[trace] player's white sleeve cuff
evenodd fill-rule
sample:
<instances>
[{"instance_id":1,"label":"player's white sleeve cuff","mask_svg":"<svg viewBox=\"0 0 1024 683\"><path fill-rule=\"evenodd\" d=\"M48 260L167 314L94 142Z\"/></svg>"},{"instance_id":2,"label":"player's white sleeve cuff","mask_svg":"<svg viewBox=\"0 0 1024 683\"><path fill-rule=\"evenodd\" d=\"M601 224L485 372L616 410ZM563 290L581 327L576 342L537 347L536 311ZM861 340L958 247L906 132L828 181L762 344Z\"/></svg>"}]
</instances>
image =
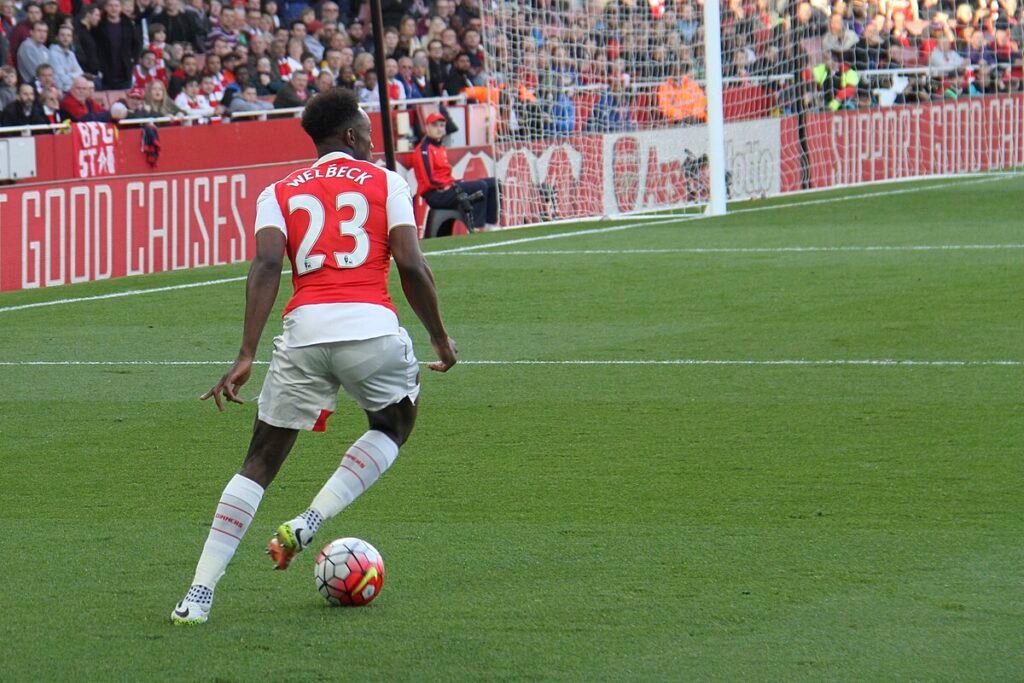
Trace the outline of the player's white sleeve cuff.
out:
<instances>
[{"instance_id":1,"label":"player's white sleeve cuff","mask_svg":"<svg viewBox=\"0 0 1024 683\"><path fill-rule=\"evenodd\" d=\"M264 189L260 194L257 200L257 210L254 233L266 228L277 228L287 236L287 230L284 216L276 196L275 185L272 184Z\"/></svg>"},{"instance_id":2,"label":"player's white sleeve cuff","mask_svg":"<svg viewBox=\"0 0 1024 683\"><path fill-rule=\"evenodd\" d=\"M392 172L387 172L388 187L387 208L387 219L388 231L395 227L405 225L416 226L416 221L409 184L399 174Z\"/></svg>"}]
</instances>

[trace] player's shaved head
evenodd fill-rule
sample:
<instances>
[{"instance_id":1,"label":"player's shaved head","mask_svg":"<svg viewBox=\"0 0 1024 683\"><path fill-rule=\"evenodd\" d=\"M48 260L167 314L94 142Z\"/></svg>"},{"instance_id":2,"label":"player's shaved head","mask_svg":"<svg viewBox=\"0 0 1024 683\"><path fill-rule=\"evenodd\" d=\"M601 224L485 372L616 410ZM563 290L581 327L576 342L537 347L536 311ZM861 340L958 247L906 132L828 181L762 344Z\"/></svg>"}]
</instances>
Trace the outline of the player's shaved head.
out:
<instances>
[{"instance_id":1,"label":"player's shaved head","mask_svg":"<svg viewBox=\"0 0 1024 683\"><path fill-rule=\"evenodd\" d=\"M342 88L336 88L317 95L310 99L304 110L302 118L302 127L312 139L321 155L333 151L345 151L358 158L368 158L371 146L369 137L370 129L369 120L359 107L358 99L354 91Z\"/></svg>"}]
</instances>

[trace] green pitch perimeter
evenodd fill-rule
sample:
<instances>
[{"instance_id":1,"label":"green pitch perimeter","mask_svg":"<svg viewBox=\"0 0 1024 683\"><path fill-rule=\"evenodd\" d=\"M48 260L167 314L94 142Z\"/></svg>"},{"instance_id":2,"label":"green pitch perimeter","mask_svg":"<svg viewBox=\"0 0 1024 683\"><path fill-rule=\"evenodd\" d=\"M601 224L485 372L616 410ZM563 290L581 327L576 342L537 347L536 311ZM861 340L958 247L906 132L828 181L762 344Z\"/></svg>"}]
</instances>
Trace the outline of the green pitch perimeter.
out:
<instances>
[{"instance_id":1,"label":"green pitch perimeter","mask_svg":"<svg viewBox=\"0 0 1024 683\"><path fill-rule=\"evenodd\" d=\"M327 435L305 435L264 502L218 593L208 626L173 629L166 618L187 587L219 493L241 461L255 408L251 403L222 414L197 400L227 365L28 365L28 361L230 361L238 345L244 296L241 282L12 311L23 304L242 276L237 266L0 296L0 484L3 680L724 680L1021 680L1024 662L1024 178L1013 175L874 187L734 206L731 216L609 230L626 222L592 223L435 241L430 251L492 246L431 256L446 315L466 362L446 376L424 375L421 423L393 470L318 537L359 536L380 548L388 580L380 599L366 609L330 609L314 590L311 552L285 573L273 572L261 549L276 525L305 506L365 425L350 405L333 417ZM772 364L776 361L857 361L889 359L923 364ZM403 317L426 360L430 348L407 310ZM256 396L263 365L243 395ZM601 361L674 361L666 364L608 364ZM547 360L555 364L511 365L511 360Z\"/></svg>"}]
</instances>

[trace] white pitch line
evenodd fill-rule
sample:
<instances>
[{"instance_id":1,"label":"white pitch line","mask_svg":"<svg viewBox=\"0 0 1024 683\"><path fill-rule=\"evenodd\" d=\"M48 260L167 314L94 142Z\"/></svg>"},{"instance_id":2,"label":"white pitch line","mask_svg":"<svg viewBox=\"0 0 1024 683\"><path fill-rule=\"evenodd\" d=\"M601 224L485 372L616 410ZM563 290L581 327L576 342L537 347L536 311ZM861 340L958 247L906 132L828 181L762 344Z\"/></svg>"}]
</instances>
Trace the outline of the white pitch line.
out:
<instances>
[{"instance_id":1,"label":"white pitch line","mask_svg":"<svg viewBox=\"0 0 1024 683\"><path fill-rule=\"evenodd\" d=\"M885 252L930 251L987 250L1007 250L1024 249L1024 244L968 244L964 245L897 245L833 246L815 247L811 246L736 248L729 247L641 249L603 250L529 250L474 252L456 254L462 256L523 256L546 255L592 255L693 254L742 253L796 253L819 252Z\"/></svg>"},{"instance_id":2,"label":"white pitch line","mask_svg":"<svg viewBox=\"0 0 1024 683\"><path fill-rule=\"evenodd\" d=\"M834 367L838 366L921 367L1024 367L1024 360L925 360L903 359L781 359L777 360L737 359L661 359L581 360L461 360L458 365L477 366L765 366L769 367L788 366ZM38 360L34 361L0 361L0 366L11 367L56 366L229 366L233 361L193 360L134 360L112 361ZM266 365L269 361L255 361L255 365Z\"/></svg>"},{"instance_id":3,"label":"white pitch line","mask_svg":"<svg viewBox=\"0 0 1024 683\"><path fill-rule=\"evenodd\" d=\"M676 222L705 218L703 214L663 214L648 220L620 225L515 239L427 252L425 256L456 254L520 244L563 238L615 232ZM730 210L730 214L765 211L871 198L914 193L950 187L998 181L1012 176L1012 174L1000 175L946 182L918 187L825 198ZM0 307L0 313L4 313L35 308L111 299L216 285L246 280L246 275L155 288L127 290L108 294L80 297L72 297L10 306Z\"/></svg>"},{"instance_id":4,"label":"white pitch line","mask_svg":"<svg viewBox=\"0 0 1024 683\"><path fill-rule=\"evenodd\" d=\"M0 313L35 308L67 304L118 298L201 287L240 281L245 280L245 276L240 277L224 278L185 284L152 288L128 290L100 295L66 298L10 306L0 307Z\"/></svg>"},{"instance_id":5,"label":"white pitch line","mask_svg":"<svg viewBox=\"0 0 1024 683\"><path fill-rule=\"evenodd\" d=\"M435 251L425 252L426 257L438 255L446 255L463 253L504 246L587 235L601 234L622 231L642 227L654 226L684 220L691 220L698 217L671 216L635 223L629 223L621 225L581 230L541 236L536 236L468 246Z\"/></svg>"}]
</instances>

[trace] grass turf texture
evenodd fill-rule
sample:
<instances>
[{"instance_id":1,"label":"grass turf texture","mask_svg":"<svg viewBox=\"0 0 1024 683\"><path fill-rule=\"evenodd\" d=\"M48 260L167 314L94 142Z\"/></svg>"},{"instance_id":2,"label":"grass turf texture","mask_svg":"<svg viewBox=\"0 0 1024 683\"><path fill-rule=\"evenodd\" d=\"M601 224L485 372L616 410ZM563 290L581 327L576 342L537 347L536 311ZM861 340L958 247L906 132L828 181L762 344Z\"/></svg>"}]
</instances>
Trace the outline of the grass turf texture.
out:
<instances>
[{"instance_id":1,"label":"grass turf texture","mask_svg":"<svg viewBox=\"0 0 1024 683\"><path fill-rule=\"evenodd\" d=\"M347 403L323 435L303 435L219 587L210 625L173 629L166 618L188 584L218 495L242 459L255 409L252 403L220 415L196 399L227 366L0 366L1 519L3 526L5 680L78 679L528 680L535 679L749 680L1018 679L1024 669L1023 367L523 366L466 364L443 377L425 373L421 423L391 473L319 534L318 542L352 534L379 547L389 572L381 598L367 609L330 609L314 590L311 553L299 557L287 573L272 572L261 548L276 525L304 508L365 424ZM498 255L501 251L598 250L861 245L1018 244L1024 242L1020 211L1024 179L1016 177L972 185L932 182L883 188L922 191L587 235L432 257L447 318L466 360L801 359L1024 360L1024 249L850 252ZM0 360L230 360L239 338L244 286L233 284L2 313ZM242 275L236 266L0 296L0 306ZM590 224L437 241L424 246L436 250L600 227ZM423 332L403 308L422 360L431 359ZM266 367L260 366L242 395L256 396ZM742 210L796 202L791 198L738 206Z\"/></svg>"}]
</instances>

